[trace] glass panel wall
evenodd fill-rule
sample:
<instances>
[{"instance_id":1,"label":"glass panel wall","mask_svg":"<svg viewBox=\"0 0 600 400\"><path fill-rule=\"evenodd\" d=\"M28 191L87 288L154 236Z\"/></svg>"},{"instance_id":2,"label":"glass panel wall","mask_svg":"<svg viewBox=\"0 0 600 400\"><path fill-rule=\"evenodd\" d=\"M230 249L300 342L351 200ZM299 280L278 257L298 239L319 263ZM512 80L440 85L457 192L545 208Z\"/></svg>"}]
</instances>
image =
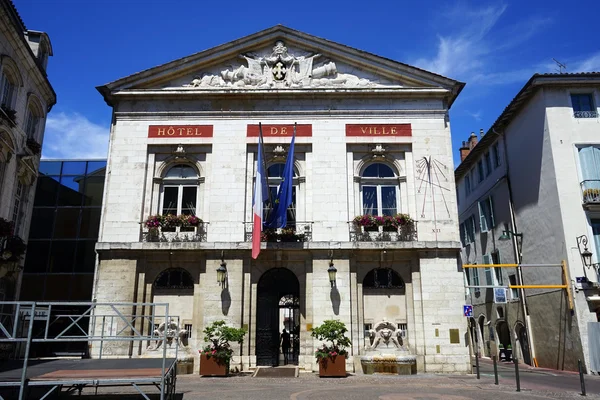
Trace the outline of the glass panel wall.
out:
<instances>
[{"instance_id":1,"label":"glass panel wall","mask_svg":"<svg viewBox=\"0 0 600 400\"><path fill-rule=\"evenodd\" d=\"M96 258L95 247L98 238L106 161L41 161L40 165L27 251L21 295L21 301L45 300L50 301L91 300L92 284ZM85 281L84 287L67 284L75 278L80 284ZM56 287L57 278L61 282L60 289Z\"/></svg>"}]
</instances>

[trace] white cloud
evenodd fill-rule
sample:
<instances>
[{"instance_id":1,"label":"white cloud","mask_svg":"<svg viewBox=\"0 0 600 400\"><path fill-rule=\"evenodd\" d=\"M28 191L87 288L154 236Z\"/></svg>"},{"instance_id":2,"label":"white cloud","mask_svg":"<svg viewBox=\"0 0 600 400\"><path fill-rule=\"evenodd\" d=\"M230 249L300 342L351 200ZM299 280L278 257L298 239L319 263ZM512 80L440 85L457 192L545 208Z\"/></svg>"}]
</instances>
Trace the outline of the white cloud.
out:
<instances>
[{"instance_id":1,"label":"white cloud","mask_svg":"<svg viewBox=\"0 0 600 400\"><path fill-rule=\"evenodd\" d=\"M470 116L477 121L481 121L482 120L482 116L483 114L481 110L479 110L476 112L472 112L468 110L465 110L464 113Z\"/></svg>"},{"instance_id":2,"label":"white cloud","mask_svg":"<svg viewBox=\"0 0 600 400\"><path fill-rule=\"evenodd\" d=\"M460 3L449 10L442 12L446 21L443 25L454 31L438 36L437 53L429 58L419 58L413 63L422 68L451 78L479 84L496 85L524 81L536 71L534 67L508 71L503 71L501 62L506 52L519 46L545 27L552 20L538 16L502 26L498 22L507 9L506 5L497 5L480 8L467 7Z\"/></svg>"},{"instance_id":3,"label":"white cloud","mask_svg":"<svg viewBox=\"0 0 600 400\"><path fill-rule=\"evenodd\" d=\"M596 72L600 71L600 52L597 52L585 58L571 61L572 62L567 63L567 72L575 73L578 72Z\"/></svg>"},{"instance_id":4,"label":"white cloud","mask_svg":"<svg viewBox=\"0 0 600 400\"><path fill-rule=\"evenodd\" d=\"M93 123L81 114L60 112L55 114L48 115L46 125L42 154L42 158L80 158L84 159L93 158L106 158L107 154L109 137L109 128Z\"/></svg>"}]
</instances>

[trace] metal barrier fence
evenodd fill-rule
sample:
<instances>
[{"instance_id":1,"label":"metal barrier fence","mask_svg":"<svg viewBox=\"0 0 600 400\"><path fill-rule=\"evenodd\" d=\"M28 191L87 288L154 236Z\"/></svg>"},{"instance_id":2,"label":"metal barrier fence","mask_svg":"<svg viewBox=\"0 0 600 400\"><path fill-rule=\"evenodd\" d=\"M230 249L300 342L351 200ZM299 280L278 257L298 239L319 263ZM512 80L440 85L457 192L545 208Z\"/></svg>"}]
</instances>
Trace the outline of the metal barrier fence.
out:
<instances>
[{"instance_id":1,"label":"metal barrier fence","mask_svg":"<svg viewBox=\"0 0 600 400\"><path fill-rule=\"evenodd\" d=\"M27 376L31 347L37 343L61 343L86 342L92 349L92 353L101 359L106 349L107 343L122 342L129 343L126 354L110 354L112 355L132 357L133 344L155 341L157 349L162 345L162 355L160 384L157 377L128 379L115 378L113 379L91 380L95 386L108 385L131 385L146 398L148 398L138 386L151 384L159 387L161 400L167 395L173 396L175 388L176 374L176 364L166 366L167 345L173 338L169 328L174 318L169 316L169 304L146 303L48 302L0 302L0 343L14 344L14 356L23 360L20 381L0 381L0 387L19 386L19 400L23 400L27 386L53 386L44 397L63 385L77 385L81 387L89 385L89 380L71 379L56 381L30 381ZM155 327L160 323L164 325L162 331ZM178 340L176 340L175 355L178 351ZM117 348L117 353L124 352L124 348ZM78 312L65 312L65 308L72 311L78 309Z\"/></svg>"}]
</instances>

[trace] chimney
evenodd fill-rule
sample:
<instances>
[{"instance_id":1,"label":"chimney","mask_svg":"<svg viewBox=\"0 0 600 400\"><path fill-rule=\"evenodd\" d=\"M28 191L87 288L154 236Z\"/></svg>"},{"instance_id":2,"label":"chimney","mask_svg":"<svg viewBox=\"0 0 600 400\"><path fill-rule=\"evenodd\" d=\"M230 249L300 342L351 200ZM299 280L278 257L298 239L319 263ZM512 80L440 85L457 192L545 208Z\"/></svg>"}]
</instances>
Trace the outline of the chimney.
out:
<instances>
[{"instance_id":1,"label":"chimney","mask_svg":"<svg viewBox=\"0 0 600 400\"><path fill-rule=\"evenodd\" d=\"M461 164L464 160L468 155L470 151L469 147L467 142L463 141L462 144L462 145L459 150L460 154Z\"/></svg>"},{"instance_id":2,"label":"chimney","mask_svg":"<svg viewBox=\"0 0 600 400\"><path fill-rule=\"evenodd\" d=\"M478 138L476 134L472 131L471 134L467 141L463 141L461 146L459 150L460 154L461 162L467 157L472 149L476 146L478 142Z\"/></svg>"},{"instance_id":3,"label":"chimney","mask_svg":"<svg viewBox=\"0 0 600 400\"><path fill-rule=\"evenodd\" d=\"M471 132L471 134L468 140L469 148L469 150L472 150L478 143L478 139L477 135L473 132Z\"/></svg>"},{"instance_id":4,"label":"chimney","mask_svg":"<svg viewBox=\"0 0 600 400\"><path fill-rule=\"evenodd\" d=\"M480 129L480 139L483 138L484 134L484 131L481 127Z\"/></svg>"}]
</instances>

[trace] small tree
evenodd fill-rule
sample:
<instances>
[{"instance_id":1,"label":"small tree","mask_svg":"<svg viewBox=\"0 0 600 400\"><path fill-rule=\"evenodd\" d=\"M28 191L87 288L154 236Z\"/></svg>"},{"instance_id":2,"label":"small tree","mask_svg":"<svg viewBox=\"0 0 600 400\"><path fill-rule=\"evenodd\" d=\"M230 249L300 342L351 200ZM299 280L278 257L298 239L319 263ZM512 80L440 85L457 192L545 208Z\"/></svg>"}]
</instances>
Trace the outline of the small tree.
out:
<instances>
[{"instance_id":1,"label":"small tree","mask_svg":"<svg viewBox=\"0 0 600 400\"><path fill-rule=\"evenodd\" d=\"M338 320L325 320L322 325L313 328L311 335L317 339L328 342L323 344L315 353L315 355L318 361L339 355L347 356L346 346L347 347L351 345L350 339L345 336L347 329L344 323Z\"/></svg>"},{"instance_id":2,"label":"small tree","mask_svg":"<svg viewBox=\"0 0 600 400\"><path fill-rule=\"evenodd\" d=\"M242 328L227 327L225 321L219 320L206 327L203 332L205 336L204 341L211 344L204 347L204 348L200 353L207 356L209 358L214 357L219 365L226 365L228 370L233 351L231 348L230 342L234 342L241 344L246 333L246 330Z\"/></svg>"}]
</instances>

